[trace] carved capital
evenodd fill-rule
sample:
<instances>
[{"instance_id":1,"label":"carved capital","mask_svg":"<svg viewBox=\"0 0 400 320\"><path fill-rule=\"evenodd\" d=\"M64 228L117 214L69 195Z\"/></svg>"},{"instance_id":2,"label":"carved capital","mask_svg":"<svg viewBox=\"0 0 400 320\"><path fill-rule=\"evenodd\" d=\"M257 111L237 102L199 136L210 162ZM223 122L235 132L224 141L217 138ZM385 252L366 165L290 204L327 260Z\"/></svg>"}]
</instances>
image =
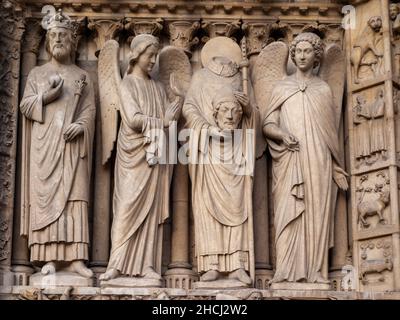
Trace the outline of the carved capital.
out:
<instances>
[{"instance_id":1,"label":"carved capital","mask_svg":"<svg viewBox=\"0 0 400 320\"><path fill-rule=\"evenodd\" d=\"M95 41L97 46L96 57L102 48L103 48L106 41L112 39L117 39L120 31L124 28L122 20L94 20L90 19L89 21L88 28L96 33Z\"/></svg>"},{"instance_id":2,"label":"carved capital","mask_svg":"<svg viewBox=\"0 0 400 320\"><path fill-rule=\"evenodd\" d=\"M126 19L127 23L125 25L125 29L134 36L136 36L142 34L150 34L157 37L159 36L160 32L163 28L163 19L157 19L152 21L146 20L137 20L130 18Z\"/></svg>"},{"instance_id":3,"label":"carved capital","mask_svg":"<svg viewBox=\"0 0 400 320\"><path fill-rule=\"evenodd\" d=\"M25 53L30 52L36 54L34 55L38 55L40 44L41 41L44 34L44 30L41 25L40 21L36 19L28 19L25 21L26 29L23 38L22 46L21 49L22 53Z\"/></svg>"},{"instance_id":4,"label":"carved capital","mask_svg":"<svg viewBox=\"0 0 400 320\"><path fill-rule=\"evenodd\" d=\"M240 21L233 21L229 22L225 21L203 21L201 26L204 31L208 34L208 37L203 37L201 41L206 42L211 38L215 38L213 37L221 36L232 37L235 32L240 29Z\"/></svg>"},{"instance_id":5,"label":"carved capital","mask_svg":"<svg viewBox=\"0 0 400 320\"><path fill-rule=\"evenodd\" d=\"M194 37L195 32L200 28L200 23L197 21L193 22L187 21L173 21L168 24L168 30L170 37L170 44L177 47L181 48L189 55L191 55L191 47L199 43L198 37Z\"/></svg>"},{"instance_id":6,"label":"carved capital","mask_svg":"<svg viewBox=\"0 0 400 320\"><path fill-rule=\"evenodd\" d=\"M85 32L87 27L87 18L85 17L81 17L76 20L76 28L75 32L77 40L77 44L78 44L81 38Z\"/></svg>"},{"instance_id":7,"label":"carved capital","mask_svg":"<svg viewBox=\"0 0 400 320\"><path fill-rule=\"evenodd\" d=\"M326 25L320 24L316 22L315 22L308 24L303 27L300 33L305 32L310 32L314 33L318 35L323 39L325 38L328 29Z\"/></svg>"},{"instance_id":8,"label":"carved capital","mask_svg":"<svg viewBox=\"0 0 400 320\"><path fill-rule=\"evenodd\" d=\"M344 33L344 29L342 28L341 24L328 24L327 26L326 24L325 41L325 42L330 43L335 43L341 46L343 42Z\"/></svg>"},{"instance_id":9,"label":"carved capital","mask_svg":"<svg viewBox=\"0 0 400 320\"><path fill-rule=\"evenodd\" d=\"M267 23L249 23L245 22L242 26L243 31L245 32L247 44L248 55L258 54L262 49L268 43L270 28L271 25Z\"/></svg>"}]
</instances>

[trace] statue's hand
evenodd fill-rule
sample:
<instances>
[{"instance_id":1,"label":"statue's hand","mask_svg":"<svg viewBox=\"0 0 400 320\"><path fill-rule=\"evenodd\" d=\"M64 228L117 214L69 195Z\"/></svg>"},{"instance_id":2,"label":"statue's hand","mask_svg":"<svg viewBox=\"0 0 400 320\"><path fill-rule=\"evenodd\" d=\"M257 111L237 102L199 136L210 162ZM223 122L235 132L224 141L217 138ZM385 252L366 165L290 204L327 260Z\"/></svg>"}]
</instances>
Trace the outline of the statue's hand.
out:
<instances>
[{"instance_id":1,"label":"statue's hand","mask_svg":"<svg viewBox=\"0 0 400 320\"><path fill-rule=\"evenodd\" d=\"M170 122L174 120L178 120L179 119L182 108L182 98L178 96L179 97L176 97L174 101L170 104L166 110L165 115L163 122L164 122L164 127L169 127Z\"/></svg>"},{"instance_id":2,"label":"statue's hand","mask_svg":"<svg viewBox=\"0 0 400 320\"><path fill-rule=\"evenodd\" d=\"M50 88L46 91L44 92L43 97L43 101L44 105L46 105L56 100L60 96L62 92L62 88L64 81L64 80L60 78L60 81L56 85L54 81L50 84Z\"/></svg>"},{"instance_id":3,"label":"statue's hand","mask_svg":"<svg viewBox=\"0 0 400 320\"><path fill-rule=\"evenodd\" d=\"M64 133L64 140L66 140L68 142L72 141L74 139L78 136L83 133L84 129L82 125L77 123L71 123L67 128Z\"/></svg>"},{"instance_id":4,"label":"statue's hand","mask_svg":"<svg viewBox=\"0 0 400 320\"><path fill-rule=\"evenodd\" d=\"M287 147L288 150L293 151L299 151L299 142L295 136L291 134L287 133L284 133L282 136L282 140L283 144Z\"/></svg>"},{"instance_id":5,"label":"statue's hand","mask_svg":"<svg viewBox=\"0 0 400 320\"><path fill-rule=\"evenodd\" d=\"M251 107L250 100L247 94L244 94L246 93L236 91L234 94L236 98L242 106L243 108L243 113L250 118L252 109Z\"/></svg>"},{"instance_id":6,"label":"statue's hand","mask_svg":"<svg viewBox=\"0 0 400 320\"><path fill-rule=\"evenodd\" d=\"M333 173L333 178L338 187L342 190L345 191L349 188L347 180L348 175L342 168L338 166L334 166Z\"/></svg>"},{"instance_id":7,"label":"statue's hand","mask_svg":"<svg viewBox=\"0 0 400 320\"><path fill-rule=\"evenodd\" d=\"M180 88L178 80L175 78L177 78L175 73L171 73L170 78L170 86L173 93L177 96L183 98L185 97L185 95L184 91Z\"/></svg>"}]
</instances>

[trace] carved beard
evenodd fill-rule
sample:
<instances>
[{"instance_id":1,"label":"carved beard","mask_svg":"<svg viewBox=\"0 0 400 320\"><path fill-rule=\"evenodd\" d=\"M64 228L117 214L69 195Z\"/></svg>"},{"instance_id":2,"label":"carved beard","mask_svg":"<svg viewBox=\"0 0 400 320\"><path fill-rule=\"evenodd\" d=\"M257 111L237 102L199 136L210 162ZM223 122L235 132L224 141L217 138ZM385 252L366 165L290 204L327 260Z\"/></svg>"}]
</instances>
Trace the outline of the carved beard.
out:
<instances>
[{"instance_id":1,"label":"carved beard","mask_svg":"<svg viewBox=\"0 0 400 320\"><path fill-rule=\"evenodd\" d=\"M69 57L71 49L69 44L67 45L63 44L62 47L57 47L60 45L57 45L53 46L52 51L52 56L58 61L64 61Z\"/></svg>"}]
</instances>

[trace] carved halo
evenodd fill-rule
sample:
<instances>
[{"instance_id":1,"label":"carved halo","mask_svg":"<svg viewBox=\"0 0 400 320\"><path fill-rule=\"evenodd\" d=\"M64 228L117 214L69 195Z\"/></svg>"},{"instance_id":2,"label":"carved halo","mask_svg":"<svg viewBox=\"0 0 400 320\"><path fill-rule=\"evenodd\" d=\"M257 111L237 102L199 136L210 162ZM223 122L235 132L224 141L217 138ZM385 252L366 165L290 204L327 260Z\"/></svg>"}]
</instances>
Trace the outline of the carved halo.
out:
<instances>
[{"instance_id":1,"label":"carved halo","mask_svg":"<svg viewBox=\"0 0 400 320\"><path fill-rule=\"evenodd\" d=\"M226 57L238 64L242 61L242 54L241 50L239 46L236 42L231 39L227 37L220 36L213 38L206 43L203 48L201 52L201 61L203 66L207 66L210 60L215 57L220 56Z\"/></svg>"}]
</instances>

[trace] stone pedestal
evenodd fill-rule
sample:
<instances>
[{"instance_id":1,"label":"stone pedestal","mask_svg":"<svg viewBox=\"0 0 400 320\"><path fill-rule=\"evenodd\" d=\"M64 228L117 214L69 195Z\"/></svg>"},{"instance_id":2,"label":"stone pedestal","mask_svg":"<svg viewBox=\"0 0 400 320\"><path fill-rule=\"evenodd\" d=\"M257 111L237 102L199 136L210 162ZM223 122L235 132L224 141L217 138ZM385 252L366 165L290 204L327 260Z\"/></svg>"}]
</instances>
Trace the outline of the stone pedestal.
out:
<instances>
[{"instance_id":1,"label":"stone pedestal","mask_svg":"<svg viewBox=\"0 0 400 320\"><path fill-rule=\"evenodd\" d=\"M308 283L288 282L283 282L279 283L274 283L270 285L271 290L302 290L306 291L311 290L328 290L332 289L330 284L312 283Z\"/></svg>"},{"instance_id":2,"label":"stone pedestal","mask_svg":"<svg viewBox=\"0 0 400 320\"><path fill-rule=\"evenodd\" d=\"M30 266L21 265L17 265L12 267L14 281L13 285L28 285L30 276L32 275L34 271L32 267Z\"/></svg>"},{"instance_id":3,"label":"stone pedestal","mask_svg":"<svg viewBox=\"0 0 400 320\"><path fill-rule=\"evenodd\" d=\"M194 283L193 285L193 289L213 289L211 290L220 289L244 289L249 288L249 286L237 280L231 279L222 279L224 280L208 281L199 281Z\"/></svg>"},{"instance_id":4,"label":"stone pedestal","mask_svg":"<svg viewBox=\"0 0 400 320\"><path fill-rule=\"evenodd\" d=\"M255 288L263 290L265 290L269 288L269 283L272 279L274 275L274 271L273 270L265 269L260 269L256 268L255 275L255 285L254 283Z\"/></svg>"},{"instance_id":5,"label":"stone pedestal","mask_svg":"<svg viewBox=\"0 0 400 320\"><path fill-rule=\"evenodd\" d=\"M186 267L187 268L173 266L169 265L171 269L167 270L165 274L164 273L164 278L166 282L166 287L171 288L191 289L192 288L194 283L198 280L198 277L196 273L191 269Z\"/></svg>"},{"instance_id":6,"label":"stone pedestal","mask_svg":"<svg viewBox=\"0 0 400 320\"><path fill-rule=\"evenodd\" d=\"M151 279L136 277L120 277L106 281L100 281L100 286L103 288L107 287L122 288L158 288L163 286L164 285L164 281L163 280Z\"/></svg>"},{"instance_id":7,"label":"stone pedestal","mask_svg":"<svg viewBox=\"0 0 400 320\"><path fill-rule=\"evenodd\" d=\"M46 275L41 274L43 273L38 272L31 276L29 281L29 285L42 288L43 287L54 287L63 286L84 287L93 286L93 278L85 278L75 273L69 272L58 272L54 274Z\"/></svg>"}]
</instances>

